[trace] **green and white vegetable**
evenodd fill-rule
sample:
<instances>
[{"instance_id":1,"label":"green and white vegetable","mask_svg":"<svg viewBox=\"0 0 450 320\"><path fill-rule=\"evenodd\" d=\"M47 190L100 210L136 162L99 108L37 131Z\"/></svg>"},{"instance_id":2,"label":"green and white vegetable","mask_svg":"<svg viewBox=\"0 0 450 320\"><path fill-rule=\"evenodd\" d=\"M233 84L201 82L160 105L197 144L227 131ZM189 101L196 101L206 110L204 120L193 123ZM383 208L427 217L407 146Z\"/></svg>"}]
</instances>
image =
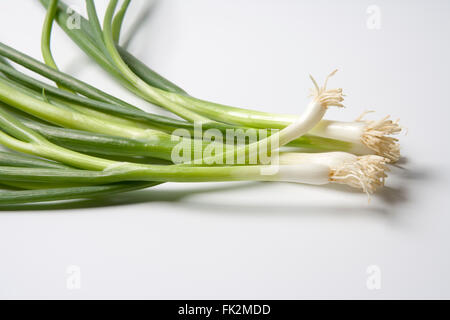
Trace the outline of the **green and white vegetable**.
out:
<instances>
[{"instance_id":1,"label":"green and white vegetable","mask_svg":"<svg viewBox=\"0 0 450 320\"><path fill-rule=\"evenodd\" d=\"M198 99L190 96L180 88L145 66L135 58L118 45L118 37L113 34L120 32L120 25L130 1L125 1L116 17L120 21L113 32L112 26L115 9L119 1L111 0L106 12L102 30L99 24L98 19L91 1L86 1L89 14L89 22L81 17L81 30L70 30L62 25L62 21L66 21L67 17L64 10L66 6L61 3L56 18L63 29L80 47L123 84L125 78L125 87L129 88L131 83L132 91L147 100L192 121L199 121L230 124L254 128L268 128L281 129L294 122L298 116L268 113L227 106ZM377 154L387 158L394 162L398 160L400 155L398 140L391 136L402 131L397 121L393 121L386 117L379 121L361 122L363 121L346 122L323 120L314 128L310 130L309 134L319 137L345 142L339 150L360 154ZM40 0L45 5L49 5L49 0Z\"/></svg>"},{"instance_id":2,"label":"green and white vegetable","mask_svg":"<svg viewBox=\"0 0 450 320\"><path fill-rule=\"evenodd\" d=\"M388 161L396 161L400 156L398 142L392 135L401 131L398 122L385 118L379 121L364 121L363 116L352 122L342 122L322 119L330 106L342 107L344 97L341 89L327 89L327 81L336 71L332 72L320 87L311 76L314 86L310 103L299 115L283 115L260 112L213 103L192 97L182 89L149 68L119 45L122 24L131 1L124 0L118 10L119 0L110 1L101 27L93 0L85 0L89 19L81 18L80 29L69 29L65 22L68 18L66 5L59 0L39 0L48 8L42 31L41 48L44 63L0 42L0 145L13 151L0 151L0 207L28 203L89 198L147 188L166 182L260 181L292 182L319 185L331 183L344 184L370 194L385 183ZM149 113L71 76L59 70L51 52L51 33L54 19L73 41L126 88L149 103L163 107L181 119ZM10 62L14 62L54 82L54 86L14 67Z\"/></svg>"}]
</instances>

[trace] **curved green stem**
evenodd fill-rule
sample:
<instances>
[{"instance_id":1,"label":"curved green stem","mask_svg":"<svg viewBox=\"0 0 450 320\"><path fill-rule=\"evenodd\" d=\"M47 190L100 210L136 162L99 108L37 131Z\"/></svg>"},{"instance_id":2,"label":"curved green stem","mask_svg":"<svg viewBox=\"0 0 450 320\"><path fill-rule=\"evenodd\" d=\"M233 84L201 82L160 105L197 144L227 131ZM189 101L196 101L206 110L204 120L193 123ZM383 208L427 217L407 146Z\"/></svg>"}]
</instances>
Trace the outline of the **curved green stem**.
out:
<instances>
[{"instance_id":1,"label":"curved green stem","mask_svg":"<svg viewBox=\"0 0 450 320\"><path fill-rule=\"evenodd\" d=\"M92 26L92 20L88 21L78 13L76 13L80 20L80 29L72 29L67 27L67 22L70 16L66 13L68 8L64 3L60 1L56 17L57 22L64 31L81 49L98 63L102 67L116 78L121 83L130 90L132 90L128 83L110 60L109 55L105 49L100 49L99 40L103 44L103 36L100 38L93 34L96 32ZM184 90L149 68L126 50L118 45L117 47L122 57L128 66L142 79L152 86L171 92L177 92L181 94L187 94ZM44 7L48 8L50 0L40 0ZM101 28L94 27L101 30Z\"/></svg>"},{"instance_id":2,"label":"curved green stem","mask_svg":"<svg viewBox=\"0 0 450 320\"><path fill-rule=\"evenodd\" d=\"M100 119L87 116L83 114L60 108L44 101L39 100L20 91L9 85L8 82L0 78L0 100L11 106L15 107L23 111L39 118L65 127L108 134L134 138L153 139L164 136L169 139L170 136L161 132L149 129L143 129L121 125L112 122L100 120Z\"/></svg>"},{"instance_id":3,"label":"curved green stem","mask_svg":"<svg viewBox=\"0 0 450 320\"><path fill-rule=\"evenodd\" d=\"M56 70L58 70L58 68L52 54L51 49L51 35L53 23L57 10L58 0L51 0L50 6L49 6L43 26L41 40L41 49L43 58L46 64ZM71 90L57 83L58 87L64 90L71 91Z\"/></svg>"},{"instance_id":4,"label":"curved green stem","mask_svg":"<svg viewBox=\"0 0 450 320\"><path fill-rule=\"evenodd\" d=\"M103 40L103 36L101 27L96 10L95 5L93 0L86 0L86 7L91 28L92 32L92 38L94 39L95 43L100 50L104 53L105 57L106 58L110 60L110 57Z\"/></svg>"},{"instance_id":5,"label":"curved green stem","mask_svg":"<svg viewBox=\"0 0 450 320\"><path fill-rule=\"evenodd\" d=\"M165 107L166 109L183 118L190 121L211 122L208 118L201 116L196 113L191 111L180 105L177 102L166 99L160 92L160 90L149 85L135 74L127 65L123 60L118 52L113 38L112 25L112 20L118 0L111 0L106 11L104 19L103 30L104 39L106 47L117 68L121 71L123 76L140 92L142 96L150 102Z\"/></svg>"},{"instance_id":6,"label":"curved green stem","mask_svg":"<svg viewBox=\"0 0 450 320\"><path fill-rule=\"evenodd\" d=\"M58 0L51 0L50 4L48 8L45 20L43 26L42 30L41 43L41 49L44 60L46 64L55 69L58 69L51 52L50 45L51 47L51 34L53 22L55 15L57 10Z\"/></svg>"},{"instance_id":7,"label":"curved green stem","mask_svg":"<svg viewBox=\"0 0 450 320\"><path fill-rule=\"evenodd\" d=\"M121 29L122 27L123 20L127 10L130 3L130 0L124 0L124 1L120 9L116 14L114 17L112 24L112 31L113 39L115 43L119 43Z\"/></svg>"},{"instance_id":8,"label":"curved green stem","mask_svg":"<svg viewBox=\"0 0 450 320\"><path fill-rule=\"evenodd\" d=\"M0 55L5 57L49 79L59 83L73 90L78 92L87 97L101 101L120 105L130 109L140 109L100 90L67 74L54 69L29 56L18 51L0 42Z\"/></svg>"}]
</instances>

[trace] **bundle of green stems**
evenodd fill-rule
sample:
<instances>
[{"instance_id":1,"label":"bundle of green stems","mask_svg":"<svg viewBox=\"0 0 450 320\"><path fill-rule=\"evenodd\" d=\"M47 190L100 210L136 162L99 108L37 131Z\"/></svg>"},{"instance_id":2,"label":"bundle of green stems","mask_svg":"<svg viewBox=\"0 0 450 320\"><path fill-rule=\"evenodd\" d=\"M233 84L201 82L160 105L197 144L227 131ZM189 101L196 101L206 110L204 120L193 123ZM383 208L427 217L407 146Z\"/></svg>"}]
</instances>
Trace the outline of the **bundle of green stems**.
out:
<instances>
[{"instance_id":1,"label":"bundle of green stems","mask_svg":"<svg viewBox=\"0 0 450 320\"><path fill-rule=\"evenodd\" d=\"M196 98L148 67L119 44L121 28L130 0L124 0L118 9L118 0L111 0L104 15L104 22L100 24L93 0L86 0L87 18L83 17L58 0L40 0L47 11L42 30L41 47L43 63L0 42L0 142L5 151L0 152L0 205L89 198L151 187L166 182L202 182L250 180L261 181L276 181L315 184L339 183L360 189L369 194L384 184L388 163L397 161L400 157L398 140L391 136L401 131L399 123L386 117L378 121L366 121L361 118L350 122L325 120L324 116L329 107L342 107L344 98L342 89L328 89L328 81L335 71L320 85L311 77L313 88L310 101L299 115L269 113L223 105ZM122 100L59 70L53 58L50 47L51 33L55 21L77 45L125 88L142 99L143 103L156 105L172 113L175 117L156 115ZM76 15L78 26L72 29L68 23ZM29 74L36 74L52 81L54 85L45 82ZM22 66L32 72L23 72L14 67L14 63Z\"/></svg>"}]
</instances>

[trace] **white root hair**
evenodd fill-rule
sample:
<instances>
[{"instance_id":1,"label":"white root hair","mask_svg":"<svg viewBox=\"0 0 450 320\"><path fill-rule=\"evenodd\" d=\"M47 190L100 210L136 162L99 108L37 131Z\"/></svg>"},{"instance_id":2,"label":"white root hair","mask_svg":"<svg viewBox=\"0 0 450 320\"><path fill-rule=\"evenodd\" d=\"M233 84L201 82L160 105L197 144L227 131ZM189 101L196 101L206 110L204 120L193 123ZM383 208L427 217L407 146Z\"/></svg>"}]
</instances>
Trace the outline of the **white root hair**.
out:
<instances>
[{"instance_id":1,"label":"white root hair","mask_svg":"<svg viewBox=\"0 0 450 320\"><path fill-rule=\"evenodd\" d=\"M361 189L369 195L374 192L375 192L378 187L382 187L384 184L386 176L387 178L386 172L389 171L387 165L388 159L375 155L358 156L355 161L348 161L339 167L331 170L330 177L330 181L335 183L346 184L355 188Z\"/></svg>"},{"instance_id":2,"label":"white root hair","mask_svg":"<svg viewBox=\"0 0 450 320\"><path fill-rule=\"evenodd\" d=\"M341 103L344 99L344 95L342 92L342 88L330 89L327 90L327 85L329 78L335 75L338 70L336 69L328 75L324 83L323 87L319 87L315 79L310 74L310 78L314 85L314 89L311 90L310 96L314 97L316 101L318 101L322 106L326 108L332 106L341 107L345 106Z\"/></svg>"},{"instance_id":3,"label":"white root hair","mask_svg":"<svg viewBox=\"0 0 450 320\"><path fill-rule=\"evenodd\" d=\"M367 111L355 120L358 122L365 122L367 125L361 137L361 142L377 154L386 158L393 162L399 161L400 155L400 148L398 143L398 139L390 136L401 132L402 128L399 124L399 120L394 121L390 119L389 115L377 121L375 120L369 121L363 119L366 114L373 111Z\"/></svg>"}]
</instances>

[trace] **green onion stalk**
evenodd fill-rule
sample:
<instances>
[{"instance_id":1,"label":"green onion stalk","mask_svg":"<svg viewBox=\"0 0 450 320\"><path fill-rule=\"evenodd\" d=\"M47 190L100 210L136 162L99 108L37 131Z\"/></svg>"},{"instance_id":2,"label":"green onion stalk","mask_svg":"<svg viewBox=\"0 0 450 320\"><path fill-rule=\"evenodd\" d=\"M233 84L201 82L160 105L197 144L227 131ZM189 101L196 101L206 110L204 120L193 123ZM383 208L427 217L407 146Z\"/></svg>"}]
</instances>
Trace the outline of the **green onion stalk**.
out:
<instances>
[{"instance_id":1,"label":"green onion stalk","mask_svg":"<svg viewBox=\"0 0 450 320\"><path fill-rule=\"evenodd\" d=\"M218 126L207 123L201 123L200 134L196 133L196 124L178 120L145 112L96 88L48 66L0 42L0 55L24 66L32 71L36 72L81 94L75 94L56 88L29 76L15 69L0 59L0 71L6 76L0 79L8 92L10 87L14 87L15 91L26 91L25 95L30 95L36 103L65 103L66 115L70 117L69 113L80 113L91 118L101 118L106 121L125 125L126 128L116 128L113 133L100 126L89 126L86 130L97 133L108 134L131 139L145 140L145 136L151 135L159 138L157 143L166 149L162 154L159 150L155 150L148 156L156 156L167 160L174 145L173 134L178 132L178 129L186 129L192 138L209 130L218 129L225 135L227 131L235 132L239 130L246 132L252 128L227 125ZM351 143L308 135L303 136L291 142L289 146L318 151L328 151L338 149L351 149ZM154 144L156 139L147 139L148 149ZM65 126L63 122L57 117L58 122L52 122L60 126ZM47 112L42 112L37 117L45 117ZM44 118L45 121L51 122L55 120ZM255 130L256 134L259 140L259 131ZM69 128L74 129L73 125L78 125L74 123ZM67 104L70 104L71 108L67 109Z\"/></svg>"},{"instance_id":2,"label":"green onion stalk","mask_svg":"<svg viewBox=\"0 0 450 320\"><path fill-rule=\"evenodd\" d=\"M17 197L12 195L11 191L3 192L3 203L10 203L16 201L44 201L44 199L55 200L67 195L66 199L84 197L86 190L92 190L94 194L101 193L124 191L137 189L167 181L183 182L204 181L234 181L247 180L284 181L320 184L333 182L342 183L361 188L367 192L371 192L384 181L384 164L382 159L363 159L368 165L363 165L362 159L345 159L341 161L333 161L327 164L312 157L310 161L300 161L300 165L292 161L288 154L282 154L283 161L282 165L210 167L179 165L162 166L158 165L145 165L127 162L119 162L87 155L55 145L33 130L26 126L15 116L1 107L0 112L0 143L13 150L54 160L79 169L64 168L0 167L0 178L2 182L13 186L31 189L45 185L50 189L25 191L14 191ZM342 92L339 88L330 90L316 86L316 94L300 120L277 133L252 145L241 147L252 155L264 146L272 151L294 139L315 125L323 116L327 108L332 105L341 106ZM115 185L116 183L131 182L147 182L139 185ZM100 189L86 188L103 184ZM281 144L272 144L275 138ZM330 159L338 157L331 155ZM219 158L212 156L213 160Z\"/></svg>"},{"instance_id":3,"label":"green onion stalk","mask_svg":"<svg viewBox=\"0 0 450 320\"><path fill-rule=\"evenodd\" d=\"M80 29L70 29L65 25L69 17L66 13L67 6L61 2L55 17L59 24L64 30L76 43L105 69L128 88L132 88L134 93L153 103L165 108L191 121L205 121L211 124L225 123L254 128L270 128L281 129L295 121L298 116L268 113L233 107L206 101L189 96L186 92L150 69L118 45L120 26L130 1L125 1L118 13L114 15L118 0L111 0L106 12L102 30L99 25L93 1L86 0L89 16L89 20L80 17ZM335 150L340 150L360 154L377 154L385 157L395 162L400 156L398 140L391 136L402 131L397 121L393 121L386 117L378 121L364 121L361 117L353 122L323 120L315 127L310 130L309 134L317 138L326 138L336 142ZM50 0L40 0L45 6L49 6Z\"/></svg>"},{"instance_id":4,"label":"green onion stalk","mask_svg":"<svg viewBox=\"0 0 450 320\"><path fill-rule=\"evenodd\" d=\"M0 45L0 49L7 57L28 67L33 66L32 70L41 70L44 75L58 75L52 79L63 78L65 86L83 88L86 95L93 92L111 102L103 102L71 93L51 86L24 74L16 70L6 63L0 63L0 71L6 76L0 77L0 100L22 111L59 126L71 129L79 129L64 131L57 127L51 127L37 123L34 128L42 133L50 140L55 142L60 141L65 145L79 151L88 152L99 150L101 154L107 154L118 155L119 148L122 154L153 157L166 160L173 160L176 149L180 144L174 135L159 131L158 124L152 129L145 123L134 121L132 117L126 119L112 115L118 104L112 103L120 103L128 113L137 118L146 113L128 105L96 89L58 71L41 64L35 60L20 53L5 45ZM195 130L195 125L163 117L164 125L173 129L172 134L184 128L190 133ZM304 135L300 138L302 147L314 146L318 143L313 137ZM321 141L321 150L334 150L335 141ZM198 144L189 139L183 139L183 150L187 144L193 150ZM207 141L199 149L210 147L212 143ZM80 130L96 133L91 136ZM295 145L300 139L296 139L290 145ZM254 131L259 139L259 131ZM190 152L195 157L198 152ZM89 106L95 106L95 110L90 109ZM116 148L115 154L110 147ZM246 128L242 128L240 132L245 132ZM80 138L82 143L77 143ZM221 145L220 149L226 148ZM85 144L90 141L94 143Z\"/></svg>"},{"instance_id":5,"label":"green onion stalk","mask_svg":"<svg viewBox=\"0 0 450 320\"><path fill-rule=\"evenodd\" d=\"M124 126L74 113L63 108L59 108L47 102L35 98L25 92L11 86L4 79L0 77L0 97L4 103L37 117L68 127L75 126L89 131L93 127L101 127L107 133L114 133L118 130L129 129ZM3 129L11 133L22 141L22 143L3 133L3 144L8 147L12 146L22 152L29 153L38 153L39 156L50 157L55 160L76 165L82 164L84 169L102 170L113 164L108 160L86 156L82 156L76 152L53 145L46 139L23 124L4 110L2 114ZM329 106L340 106L343 99L341 89L327 90L326 85L320 89L316 84L316 93L311 103L298 121L273 135L247 146L234 148L226 153L219 153L211 157L216 162L224 156L234 156L241 148L251 155L256 153L265 147L270 152L286 144L302 135L318 122L323 116ZM276 141L276 145L271 142ZM83 157L89 158L83 160ZM149 138L153 138L150 134Z\"/></svg>"},{"instance_id":6,"label":"green onion stalk","mask_svg":"<svg viewBox=\"0 0 450 320\"><path fill-rule=\"evenodd\" d=\"M255 143L238 147L203 159L206 164L219 163L224 158L234 160L241 150L250 158L262 150L269 150L269 165L213 166L204 166L193 163L177 165L153 165L111 160L80 153L54 144L38 133L26 126L16 117L4 108L0 106L0 143L10 149L60 162L78 169L13 167L1 166L0 171L0 180L9 184L19 186L43 183L50 184L55 190L61 185L80 188L91 186L134 181L153 183L170 181L177 182L232 181L252 180L259 181L283 181L314 184L322 184L336 182L358 187L369 193L383 183L385 170L383 157L365 160L365 171L361 170L361 158L352 159L352 165L347 161L334 161L327 165L313 158L309 161L301 161L300 165L290 160L284 163L273 162L272 152L308 131L321 120L329 106L342 106L342 89L327 89L326 85L320 88L314 81L316 89L314 97L306 110L297 121L276 133ZM36 102L24 93L4 91L3 97L19 96L19 100L26 99L20 105L24 111L28 111L25 106ZM54 110L43 104L39 106L51 116L64 118L64 109ZM282 159L290 159L288 154L284 154ZM75 118L71 121L79 122L81 118ZM13 98L8 102L15 102ZM82 118L82 122L88 119Z\"/></svg>"},{"instance_id":7,"label":"green onion stalk","mask_svg":"<svg viewBox=\"0 0 450 320\"><path fill-rule=\"evenodd\" d=\"M14 204L87 198L146 188L167 182L246 181L281 181L312 184L338 183L361 189L369 194L384 184L387 169L385 158L374 155L358 156L343 152L314 153L284 152L283 146L310 147L315 150L334 150L355 148L351 143L307 134L321 124L327 109L332 106L342 107L343 96L342 89L327 89L328 77L321 88L311 76L314 86L312 98L303 113L288 124L269 133L257 131L258 125L245 126L203 115L196 110L191 110L178 101L170 101L165 94L172 93L191 99L186 92L150 70L116 44L119 40L121 27L129 1L124 2L118 13L114 15L117 1L112 1L105 16L104 27L100 28L93 1L87 1L89 19L88 34L73 38L89 41L116 73L124 85L147 100L165 107L186 120L178 120L148 113L98 89L59 71L50 51L50 36L53 18L58 17L58 1L51 0L44 24L41 47L45 64L0 43L0 144L18 153L0 151L0 206ZM57 88L14 69L8 60L13 61L55 82ZM253 130L257 132L252 140L233 136L231 143L222 136L229 131ZM148 157L159 159L159 164L152 164L155 160ZM201 136L196 136L199 123ZM205 144L205 134L210 139Z\"/></svg>"},{"instance_id":8,"label":"green onion stalk","mask_svg":"<svg viewBox=\"0 0 450 320\"><path fill-rule=\"evenodd\" d=\"M152 182L123 182L111 184L91 186L87 185L77 186L74 184L70 187L66 182L57 184L46 181L37 182L33 181L26 182L14 180L2 181L0 188L0 208L5 205L24 204L39 202L47 202L52 201L91 198L142 189L154 186L160 183ZM49 169L62 171L73 168L69 166L56 162L34 157L28 155L10 152L0 151L0 168L11 168L20 171L26 168L41 169Z\"/></svg>"},{"instance_id":9,"label":"green onion stalk","mask_svg":"<svg viewBox=\"0 0 450 320\"><path fill-rule=\"evenodd\" d=\"M59 9L56 14L56 20L63 29L83 50L127 88L131 87L134 93L154 103L158 104L152 95L164 96L177 104L177 109L185 111L193 106L197 107L196 113L202 112L196 103L192 104L193 98L188 96L186 92L150 69L120 46L110 41L118 38L112 27L111 18L114 8L118 4L111 1L104 24L106 32L99 25L95 10L91 1L86 1L89 15L89 21L80 16L80 28L69 28L66 23L70 17L66 12L68 7L63 3L59 3ZM323 131L322 137L317 134L313 136L308 134L303 141L298 141L291 144L305 149L322 151L327 150L340 150L360 154L368 154L373 153L382 154L394 159L398 153L398 146L395 138L387 136L389 130L392 134L398 127L397 123L388 120L382 123L369 123L373 125L366 130L369 124L361 122L345 123L323 120L322 126L318 125L316 132ZM208 124L214 126L222 125L229 120L221 117L221 113L225 118L230 112L221 109L215 111L217 118L212 122L213 115L208 115ZM257 124L258 118L241 112L242 117L256 120L245 127L262 128L280 128L286 126L286 122L281 125L268 125L264 123ZM49 0L41 0L45 7L49 5ZM290 116L289 122L293 122L296 116ZM121 12L129 5L124 3ZM194 99L200 105L204 105L198 99ZM141 89L136 92L136 88L133 83ZM330 143L336 144L330 149ZM390 124L394 129L387 129ZM377 124L376 129L372 127ZM221 106L217 104L210 105ZM182 104L184 109L180 108ZM105 43L109 43L108 47Z\"/></svg>"},{"instance_id":10,"label":"green onion stalk","mask_svg":"<svg viewBox=\"0 0 450 320\"><path fill-rule=\"evenodd\" d=\"M124 182L122 183L118 183L106 185L74 187L66 187L31 190L0 190L0 209L2 205L30 204L30 203L80 199L97 197L138 190L150 187L159 183L137 182Z\"/></svg>"}]
</instances>

